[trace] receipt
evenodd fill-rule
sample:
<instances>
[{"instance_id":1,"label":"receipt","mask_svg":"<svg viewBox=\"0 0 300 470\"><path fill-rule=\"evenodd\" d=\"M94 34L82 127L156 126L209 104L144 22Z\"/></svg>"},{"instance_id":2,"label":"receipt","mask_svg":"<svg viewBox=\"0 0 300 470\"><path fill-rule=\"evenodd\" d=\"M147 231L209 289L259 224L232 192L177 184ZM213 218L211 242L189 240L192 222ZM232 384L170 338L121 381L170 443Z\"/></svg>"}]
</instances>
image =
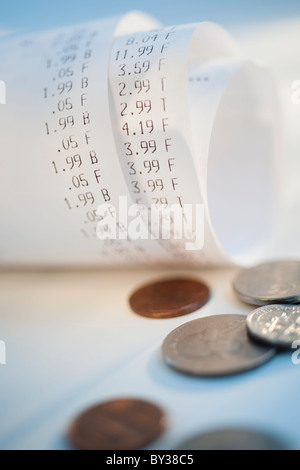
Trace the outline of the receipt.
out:
<instances>
[{"instance_id":1,"label":"receipt","mask_svg":"<svg viewBox=\"0 0 300 470\"><path fill-rule=\"evenodd\" d=\"M28 36L3 37L0 42L0 79L6 84L6 104L0 107L0 146L1 150L0 209L2 224L0 243L0 264L5 265L67 265L176 264L213 265L247 262L247 256L259 256L273 229L279 134L277 120L278 113L276 91L269 73L261 67L244 59L233 39L219 26L209 23L162 28L155 20L138 12L126 16ZM155 221L169 223L169 236L162 234L149 222L156 209L164 214ZM174 208L179 211L184 230L180 231L174 214L169 211Z\"/></svg>"}]
</instances>

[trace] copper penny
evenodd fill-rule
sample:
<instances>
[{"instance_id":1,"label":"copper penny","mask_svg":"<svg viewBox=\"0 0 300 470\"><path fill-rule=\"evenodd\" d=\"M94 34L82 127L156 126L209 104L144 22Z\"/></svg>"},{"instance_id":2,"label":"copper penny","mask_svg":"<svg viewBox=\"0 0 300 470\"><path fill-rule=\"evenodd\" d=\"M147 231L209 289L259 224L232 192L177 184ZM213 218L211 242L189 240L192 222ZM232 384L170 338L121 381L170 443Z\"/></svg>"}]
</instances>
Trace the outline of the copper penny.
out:
<instances>
[{"instance_id":1,"label":"copper penny","mask_svg":"<svg viewBox=\"0 0 300 470\"><path fill-rule=\"evenodd\" d=\"M138 314L147 317L160 319L165 318L170 318L187 314L198 309L207 303L210 295L210 290L205 284L197 280L191 279L171 279L169 280L164 280L143 286L134 292L131 296L129 300L130 305L133 311Z\"/></svg>"},{"instance_id":2,"label":"copper penny","mask_svg":"<svg viewBox=\"0 0 300 470\"><path fill-rule=\"evenodd\" d=\"M149 402L137 399L122 398L101 403L85 411L76 418L71 425L68 434L70 443L76 448L82 450L134 450L142 448L149 444L161 435L165 426L165 417L163 411L155 405Z\"/></svg>"}]
</instances>

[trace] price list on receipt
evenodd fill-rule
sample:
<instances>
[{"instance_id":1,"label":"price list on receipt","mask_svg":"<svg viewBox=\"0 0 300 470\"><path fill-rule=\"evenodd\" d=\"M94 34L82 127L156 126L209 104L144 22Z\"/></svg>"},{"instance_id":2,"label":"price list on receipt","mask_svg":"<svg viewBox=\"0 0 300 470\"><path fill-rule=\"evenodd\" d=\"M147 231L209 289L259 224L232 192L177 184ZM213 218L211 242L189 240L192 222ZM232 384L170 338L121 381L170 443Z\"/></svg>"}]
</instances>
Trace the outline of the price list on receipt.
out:
<instances>
[{"instance_id":1,"label":"price list on receipt","mask_svg":"<svg viewBox=\"0 0 300 470\"><path fill-rule=\"evenodd\" d=\"M272 154L276 137L276 124L272 118L261 118L274 115L265 109L274 107L274 97L269 89L267 96L262 97L253 91L263 89L268 78L264 71L244 60L231 37L219 26L208 23L162 28L152 19L142 14L133 13L121 18L114 18L80 26L25 36L18 35L3 37L0 43L1 77L7 88L7 103L0 108L1 187L0 210L3 226L0 242L0 262L5 265L124 264L159 263L223 264L233 262L235 253L231 252L228 240L236 228L231 222L236 214L230 202L236 185L230 181L245 177L235 163L242 158L237 136L241 135L241 123L246 114L250 151L265 155L265 173L269 174L276 161ZM170 224L169 237L162 236L152 218L155 209L159 215L156 223ZM244 188L233 196L244 204L250 194ZM180 214L184 229L174 223L176 212ZM245 170L256 165L245 155ZM223 171L227 154L227 175ZM224 204L228 204L228 214L224 213ZM227 215L228 226L222 230ZM253 223L249 209L249 225ZM272 183L267 191L272 195ZM261 241L255 238L254 246ZM270 198L263 205L272 203Z\"/></svg>"}]
</instances>

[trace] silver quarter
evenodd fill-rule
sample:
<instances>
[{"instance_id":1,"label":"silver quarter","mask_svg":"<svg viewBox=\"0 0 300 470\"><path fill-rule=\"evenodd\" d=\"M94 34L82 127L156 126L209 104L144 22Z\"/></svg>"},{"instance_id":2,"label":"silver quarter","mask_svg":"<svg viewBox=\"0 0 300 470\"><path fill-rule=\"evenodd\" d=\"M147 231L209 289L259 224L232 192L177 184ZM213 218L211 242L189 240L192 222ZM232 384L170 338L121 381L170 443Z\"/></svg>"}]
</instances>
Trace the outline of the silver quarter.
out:
<instances>
[{"instance_id":1,"label":"silver quarter","mask_svg":"<svg viewBox=\"0 0 300 470\"><path fill-rule=\"evenodd\" d=\"M255 338L275 346L283 348L291 348L294 341L300 340L300 306L292 305L280 305L276 304L258 308L249 314L246 322L249 333Z\"/></svg>"},{"instance_id":2,"label":"silver quarter","mask_svg":"<svg viewBox=\"0 0 300 470\"><path fill-rule=\"evenodd\" d=\"M265 305L277 303L300 303L300 261L277 261L261 264L254 267L242 270L233 283L233 287L238 297L243 301L252 305Z\"/></svg>"},{"instance_id":3,"label":"silver quarter","mask_svg":"<svg viewBox=\"0 0 300 470\"><path fill-rule=\"evenodd\" d=\"M172 331L165 339L162 345L162 352L165 363L169 366L181 372L192 375L210 377L230 375L240 373L257 367L265 363L273 357L276 353L276 349L268 346L258 344L252 341L249 337L246 326L246 317L242 315L227 314L206 317L191 321L184 324Z\"/></svg>"},{"instance_id":4,"label":"silver quarter","mask_svg":"<svg viewBox=\"0 0 300 470\"><path fill-rule=\"evenodd\" d=\"M231 429L223 429L212 431L194 436L177 446L177 450L286 450L285 443L282 442L277 438L265 433L258 431L243 429L233 428Z\"/></svg>"}]
</instances>

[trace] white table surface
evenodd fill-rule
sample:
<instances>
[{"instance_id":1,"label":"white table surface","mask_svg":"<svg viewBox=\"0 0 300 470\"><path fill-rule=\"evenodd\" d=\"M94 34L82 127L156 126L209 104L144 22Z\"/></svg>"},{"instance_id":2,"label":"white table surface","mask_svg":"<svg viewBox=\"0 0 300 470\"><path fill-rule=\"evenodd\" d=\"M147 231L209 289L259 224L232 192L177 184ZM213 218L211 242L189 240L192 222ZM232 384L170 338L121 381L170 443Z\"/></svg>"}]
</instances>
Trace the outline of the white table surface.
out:
<instances>
[{"instance_id":1,"label":"white table surface","mask_svg":"<svg viewBox=\"0 0 300 470\"><path fill-rule=\"evenodd\" d=\"M172 449L189 436L197 432L227 426L237 426L268 431L286 440L289 447L300 448L300 409L298 405L300 381L300 366L292 365L291 352L278 355L266 365L247 373L225 378L207 379L185 376L170 369L161 361L160 348L163 339L172 329L187 321L206 315L232 313L246 314L252 309L236 299L230 284L237 269L173 270L161 269L107 270L4 272L0 274L1 338L5 340L7 349L7 364L0 367L1 398L0 403L0 449L63 449L69 447L64 437L65 431L73 417L89 406L112 397L141 397L159 404L167 413L168 425L166 433L152 445L152 449ZM206 306L188 315L172 319L158 320L144 318L132 313L128 305L128 296L139 284L170 274L183 274L203 279L212 289L211 299Z\"/></svg>"}]
</instances>

